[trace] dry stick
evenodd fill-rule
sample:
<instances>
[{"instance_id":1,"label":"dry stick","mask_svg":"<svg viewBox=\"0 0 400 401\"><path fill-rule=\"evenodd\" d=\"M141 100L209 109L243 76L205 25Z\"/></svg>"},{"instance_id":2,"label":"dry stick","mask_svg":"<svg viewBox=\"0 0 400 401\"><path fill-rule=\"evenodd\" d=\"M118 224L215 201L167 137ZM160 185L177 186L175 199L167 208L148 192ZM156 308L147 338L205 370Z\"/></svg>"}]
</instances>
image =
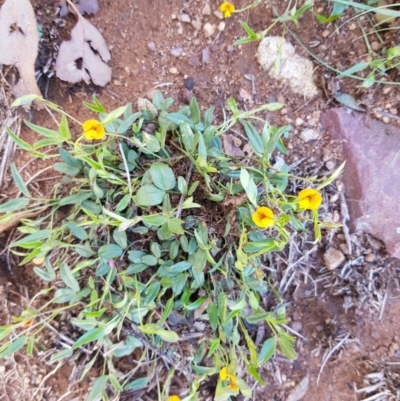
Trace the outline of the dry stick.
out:
<instances>
[{"instance_id":1,"label":"dry stick","mask_svg":"<svg viewBox=\"0 0 400 401\"><path fill-rule=\"evenodd\" d=\"M345 238L348 249L350 256L352 253L352 244L351 242L349 229L346 223L350 218L349 211L346 199L343 191L339 192L341 212L343 217L342 220L343 227L342 228Z\"/></svg>"},{"instance_id":2,"label":"dry stick","mask_svg":"<svg viewBox=\"0 0 400 401\"><path fill-rule=\"evenodd\" d=\"M348 333L345 338L344 338L334 347L332 349L323 361L317 378L317 385L318 385L320 377L325 366L329 359L333 354L335 351L339 349L350 336L350 333Z\"/></svg>"},{"instance_id":3,"label":"dry stick","mask_svg":"<svg viewBox=\"0 0 400 401\"><path fill-rule=\"evenodd\" d=\"M121 141L119 144L119 148L123 162L127 176L127 179L128 183L129 193L132 194L131 178L126 158L123 149Z\"/></svg>"},{"instance_id":4,"label":"dry stick","mask_svg":"<svg viewBox=\"0 0 400 401\"><path fill-rule=\"evenodd\" d=\"M34 393L32 397L32 400L40 390L44 384L47 379L51 376L57 372L64 363L66 361L60 360L58 364L55 369L54 369L45 376Z\"/></svg>"}]
</instances>

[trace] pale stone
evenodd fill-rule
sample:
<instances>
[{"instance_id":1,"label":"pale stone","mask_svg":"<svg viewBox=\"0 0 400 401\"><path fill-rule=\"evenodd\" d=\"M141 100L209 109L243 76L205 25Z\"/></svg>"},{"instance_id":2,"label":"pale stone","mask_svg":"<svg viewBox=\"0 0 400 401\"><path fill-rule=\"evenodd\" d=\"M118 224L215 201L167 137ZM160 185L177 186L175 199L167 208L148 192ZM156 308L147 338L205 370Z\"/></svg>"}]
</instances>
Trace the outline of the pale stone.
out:
<instances>
[{"instance_id":1,"label":"pale stone","mask_svg":"<svg viewBox=\"0 0 400 401\"><path fill-rule=\"evenodd\" d=\"M208 23L206 23L205 25L204 23L203 30L206 37L210 37L214 35L216 29L216 25Z\"/></svg>"},{"instance_id":2,"label":"pale stone","mask_svg":"<svg viewBox=\"0 0 400 401\"><path fill-rule=\"evenodd\" d=\"M326 251L323 257L325 262L325 266L326 266L328 270L333 270L340 266L345 260L345 257L342 252L335 248L330 247L327 251Z\"/></svg>"}]
</instances>

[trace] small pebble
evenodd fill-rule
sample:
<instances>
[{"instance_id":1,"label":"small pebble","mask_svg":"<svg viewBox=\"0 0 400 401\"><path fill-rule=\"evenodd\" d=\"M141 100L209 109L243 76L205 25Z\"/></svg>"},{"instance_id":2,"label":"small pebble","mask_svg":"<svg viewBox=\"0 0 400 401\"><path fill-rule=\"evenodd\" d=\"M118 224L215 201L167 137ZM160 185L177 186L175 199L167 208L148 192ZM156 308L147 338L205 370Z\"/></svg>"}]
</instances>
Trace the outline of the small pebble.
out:
<instances>
[{"instance_id":1,"label":"small pebble","mask_svg":"<svg viewBox=\"0 0 400 401\"><path fill-rule=\"evenodd\" d=\"M371 43L371 49L375 51L378 51L381 47L382 46L378 43L380 42L375 41Z\"/></svg>"},{"instance_id":2,"label":"small pebble","mask_svg":"<svg viewBox=\"0 0 400 401\"><path fill-rule=\"evenodd\" d=\"M390 118L386 116L384 116L383 118L382 116L382 121L383 123L388 124L390 122Z\"/></svg>"},{"instance_id":3,"label":"small pebble","mask_svg":"<svg viewBox=\"0 0 400 401\"><path fill-rule=\"evenodd\" d=\"M188 23L192 22L191 21L190 16L188 14L182 13L180 17L180 21Z\"/></svg>"},{"instance_id":4,"label":"small pebble","mask_svg":"<svg viewBox=\"0 0 400 401\"><path fill-rule=\"evenodd\" d=\"M209 4L208 3L203 7L202 11L202 15L207 16L211 15L211 9Z\"/></svg>"},{"instance_id":5,"label":"small pebble","mask_svg":"<svg viewBox=\"0 0 400 401\"><path fill-rule=\"evenodd\" d=\"M295 122L296 126L300 126L303 125L304 121L304 120L300 118L296 118Z\"/></svg>"},{"instance_id":6,"label":"small pebble","mask_svg":"<svg viewBox=\"0 0 400 401\"><path fill-rule=\"evenodd\" d=\"M320 134L316 131L308 128L308 129L303 130L300 135L300 137L303 141L308 142L318 139L319 135Z\"/></svg>"},{"instance_id":7,"label":"small pebble","mask_svg":"<svg viewBox=\"0 0 400 401\"><path fill-rule=\"evenodd\" d=\"M341 251L337 249L330 247L332 248L328 248L328 249L323 256L325 262L325 266L326 266L328 270L333 270L340 266L345 260L345 257Z\"/></svg>"},{"instance_id":8,"label":"small pebble","mask_svg":"<svg viewBox=\"0 0 400 401\"><path fill-rule=\"evenodd\" d=\"M176 67L171 67L169 70L170 73L174 75L177 75L179 73Z\"/></svg>"},{"instance_id":9,"label":"small pebble","mask_svg":"<svg viewBox=\"0 0 400 401\"><path fill-rule=\"evenodd\" d=\"M193 20L191 23L191 24L195 29L195 30L199 31L200 30L202 25L201 21L200 21L196 19L197 20Z\"/></svg>"},{"instance_id":10,"label":"small pebble","mask_svg":"<svg viewBox=\"0 0 400 401\"><path fill-rule=\"evenodd\" d=\"M349 27L349 30L355 30L357 26L355 23L351 23Z\"/></svg>"},{"instance_id":11,"label":"small pebble","mask_svg":"<svg viewBox=\"0 0 400 401\"><path fill-rule=\"evenodd\" d=\"M154 42L153 41L149 41L147 45L149 49L149 50L154 52L156 51L156 47Z\"/></svg>"},{"instance_id":12,"label":"small pebble","mask_svg":"<svg viewBox=\"0 0 400 401\"><path fill-rule=\"evenodd\" d=\"M179 47L178 48L174 48L170 50L172 51L170 52L172 56L176 57L180 57L182 54L184 50L183 48Z\"/></svg>"},{"instance_id":13,"label":"small pebble","mask_svg":"<svg viewBox=\"0 0 400 401\"><path fill-rule=\"evenodd\" d=\"M206 37L210 37L214 35L216 27L214 24L211 24L207 22L205 25L204 23L203 30Z\"/></svg>"},{"instance_id":14,"label":"small pebble","mask_svg":"<svg viewBox=\"0 0 400 401\"><path fill-rule=\"evenodd\" d=\"M389 85L388 85L384 86L384 87L382 91L383 94L387 94L392 90L393 86Z\"/></svg>"},{"instance_id":15,"label":"small pebble","mask_svg":"<svg viewBox=\"0 0 400 401\"><path fill-rule=\"evenodd\" d=\"M195 55L191 56L188 60L188 64L192 66L197 67L201 65L200 60L198 56Z\"/></svg>"},{"instance_id":16,"label":"small pebble","mask_svg":"<svg viewBox=\"0 0 400 401\"><path fill-rule=\"evenodd\" d=\"M222 20L224 17L222 12L218 10L217 9L214 13L214 14L217 18Z\"/></svg>"},{"instance_id":17,"label":"small pebble","mask_svg":"<svg viewBox=\"0 0 400 401\"><path fill-rule=\"evenodd\" d=\"M192 77L188 77L185 81L185 85L186 89L187 89L191 91L193 90L195 85L194 80Z\"/></svg>"},{"instance_id":18,"label":"small pebble","mask_svg":"<svg viewBox=\"0 0 400 401\"><path fill-rule=\"evenodd\" d=\"M202 50L202 64L207 64L210 59L210 53L208 48L206 48Z\"/></svg>"},{"instance_id":19,"label":"small pebble","mask_svg":"<svg viewBox=\"0 0 400 401\"><path fill-rule=\"evenodd\" d=\"M223 31L225 29L226 23L223 21L221 21L218 26L218 30L221 31Z\"/></svg>"},{"instance_id":20,"label":"small pebble","mask_svg":"<svg viewBox=\"0 0 400 401\"><path fill-rule=\"evenodd\" d=\"M375 261L375 255L372 253L370 253L365 256L365 261L370 263Z\"/></svg>"},{"instance_id":21,"label":"small pebble","mask_svg":"<svg viewBox=\"0 0 400 401\"><path fill-rule=\"evenodd\" d=\"M325 38L331 33L327 30L325 30L322 34L323 37Z\"/></svg>"},{"instance_id":22,"label":"small pebble","mask_svg":"<svg viewBox=\"0 0 400 401\"><path fill-rule=\"evenodd\" d=\"M397 115L398 114L398 110L397 109L393 107L394 108L390 108L389 111L391 114Z\"/></svg>"},{"instance_id":23,"label":"small pebble","mask_svg":"<svg viewBox=\"0 0 400 401\"><path fill-rule=\"evenodd\" d=\"M326 168L330 171L332 171L335 167L335 162L333 161L327 161L326 164Z\"/></svg>"}]
</instances>

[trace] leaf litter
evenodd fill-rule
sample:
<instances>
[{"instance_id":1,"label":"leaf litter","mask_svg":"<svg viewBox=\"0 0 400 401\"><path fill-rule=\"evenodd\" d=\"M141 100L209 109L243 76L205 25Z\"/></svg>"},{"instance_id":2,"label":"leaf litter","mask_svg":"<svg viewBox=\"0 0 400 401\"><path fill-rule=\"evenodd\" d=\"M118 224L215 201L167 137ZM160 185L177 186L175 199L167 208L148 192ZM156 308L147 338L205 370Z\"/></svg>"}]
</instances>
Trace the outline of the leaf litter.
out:
<instances>
[{"instance_id":1,"label":"leaf litter","mask_svg":"<svg viewBox=\"0 0 400 401\"><path fill-rule=\"evenodd\" d=\"M29 0L6 0L0 11L0 64L13 65L17 67L19 74L19 78L16 84L13 85L13 94L17 97L27 94L35 94L40 96L41 94L36 82L35 73L35 63L38 51L39 38L36 20L33 8Z\"/></svg>"},{"instance_id":2,"label":"leaf litter","mask_svg":"<svg viewBox=\"0 0 400 401\"><path fill-rule=\"evenodd\" d=\"M112 72L111 68L106 64L111 58L106 42L100 32L87 20L83 17L73 3L69 2L78 19L77 23L71 32L71 40L63 42L60 47L55 66L55 68L58 78L71 83L76 83L82 81L89 83L91 79L93 83L100 86L104 86L110 82Z\"/></svg>"}]
</instances>

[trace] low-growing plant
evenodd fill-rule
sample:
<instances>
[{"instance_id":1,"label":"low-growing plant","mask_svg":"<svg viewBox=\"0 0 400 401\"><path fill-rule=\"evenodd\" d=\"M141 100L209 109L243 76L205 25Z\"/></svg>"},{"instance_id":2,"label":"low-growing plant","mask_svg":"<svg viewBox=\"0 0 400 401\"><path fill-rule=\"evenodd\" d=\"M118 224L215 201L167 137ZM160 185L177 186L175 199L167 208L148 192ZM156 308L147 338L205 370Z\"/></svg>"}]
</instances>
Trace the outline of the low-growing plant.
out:
<instances>
[{"instance_id":1,"label":"low-growing plant","mask_svg":"<svg viewBox=\"0 0 400 401\"><path fill-rule=\"evenodd\" d=\"M0 327L0 357L5 357L25 347L29 356L40 343L43 330L55 330L52 323L73 328L79 335L73 339L64 331L58 340L63 349L52 354L50 363L84 354L86 363L81 373L81 380L94 365L102 371L88 395L87 400L117 396L124 391L144 388L155 378L157 364L161 358L169 370L163 389L159 388L159 399L180 400L177 395L163 394L174 373L186 375L188 389L182 392L185 401L196 400L199 386L208 376L219 374L215 400L226 400L240 392L251 398L250 386L236 374L237 363L244 364L249 376L264 385L259 370L278 350L289 359L295 359L294 337L285 330L286 312L283 300L269 283L263 255L283 250L293 232L303 232L305 236L313 226L316 242L321 237L318 210L322 200L319 190L340 175L343 165L327 180L293 177L286 164L276 167L270 163L274 150L286 154L283 138L289 136L290 126L275 127L259 116L265 111L273 112L283 106L277 103L267 104L250 111L240 111L233 98L227 102L231 117L220 125L214 125L213 107L202 113L195 99L174 113L169 110L174 101L157 92L146 110L135 112L130 103L108 113L96 98L84 105L99 116L82 124L48 101L30 95L19 99L13 105L18 106L35 99L61 115L57 131L25 121L26 125L42 137L31 146L9 130L9 134L19 147L38 159L55 160L53 168L64 175L48 198L37 198L24 182L15 165L10 169L21 196L0 206L3 222L22 209L39 210L46 208L39 219L24 219L18 230L20 234L11 244L12 252L21 259L20 264L33 263L33 270L45 284L11 325ZM231 156L223 152L221 136L237 124L242 126L252 148L251 156ZM269 337L258 348L253 339L254 331L261 323L268 327ZM198 324L195 335L179 335L176 328L177 315L181 324ZM275 310L264 310L262 299L270 290L276 295ZM118 360L129 355L135 362L130 371L123 373L118 369ZM297 194L287 192L290 179L302 180L305 188ZM198 346L191 351L182 351L179 344L199 338Z\"/></svg>"}]
</instances>

